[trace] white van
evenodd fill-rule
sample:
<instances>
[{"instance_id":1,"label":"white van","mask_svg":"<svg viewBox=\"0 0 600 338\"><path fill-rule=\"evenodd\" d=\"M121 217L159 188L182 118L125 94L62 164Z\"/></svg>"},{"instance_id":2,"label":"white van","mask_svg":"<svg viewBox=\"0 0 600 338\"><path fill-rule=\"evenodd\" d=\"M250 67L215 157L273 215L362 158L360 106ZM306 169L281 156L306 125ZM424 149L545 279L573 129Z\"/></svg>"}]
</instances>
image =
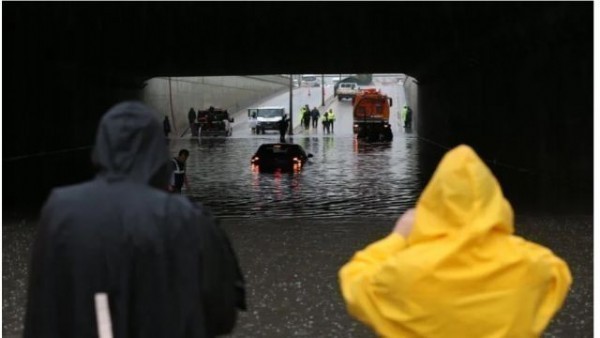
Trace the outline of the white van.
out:
<instances>
[{"instance_id":1,"label":"white van","mask_svg":"<svg viewBox=\"0 0 600 338\"><path fill-rule=\"evenodd\" d=\"M320 82L318 77L319 76L310 74L306 74L301 76L301 82L302 86L311 87L318 87L320 86Z\"/></svg>"},{"instance_id":2,"label":"white van","mask_svg":"<svg viewBox=\"0 0 600 338\"><path fill-rule=\"evenodd\" d=\"M250 126L256 134L265 134L265 130L272 130L279 131L279 124L285 114L285 107L275 106L277 107L271 107L249 108L248 111L248 115L250 122Z\"/></svg>"},{"instance_id":3,"label":"white van","mask_svg":"<svg viewBox=\"0 0 600 338\"><path fill-rule=\"evenodd\" d=\"M353 99L356 95L358 92L359 88L357 83L353 82L343 82L338 85L338 86L335 94L338 96L338 100L340 101L344 98L349 98Z\"/></svg>"}]
</instances>

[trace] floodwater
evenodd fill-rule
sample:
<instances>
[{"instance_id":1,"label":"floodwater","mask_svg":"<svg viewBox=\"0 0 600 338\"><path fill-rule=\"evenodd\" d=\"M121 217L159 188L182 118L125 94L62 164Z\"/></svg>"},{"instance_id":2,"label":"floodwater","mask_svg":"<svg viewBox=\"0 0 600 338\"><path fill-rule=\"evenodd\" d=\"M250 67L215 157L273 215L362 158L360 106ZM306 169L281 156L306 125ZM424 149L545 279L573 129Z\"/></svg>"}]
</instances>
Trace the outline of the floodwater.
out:
<instances>
[{"instance_id":1,"label":"floodwater","mask_svg":"<svg viewBox=\"0 0 600 338\"><path fill-rule=\"evenodd\" d=\"M396 217L416 202L424 178L419 167L419 141L414 134L400 127L399 112L406 102L402 86L394 82L390 84L379 84L372 86L393 99L393 105L390 109L390 121L395 140L385 143L368 143L356 141L353 134L352 103L348 100L339 101L331 96L333 88L296 88L294 92L294 119L296 127L293 137L287 137L287 142L298 144L314 156L307 163L301 172L296 174L266 173L256 173L251 170L250 159L261 144L279 142L278 132L261 135L251 135L244 111L239 113L234 124L233 137L222 137L191 139L170 139L169 147L174 157L180 149L185 148L191 152L186 167L192 190L186 193L189 197L210 207L219 217L276 217L297 218L302 217L335 218L351 216L389 216ZM333 109L336 115L334 133L326 134L321 126L307 130L297 126L299 105L308 104L311 108L317 106L321 100L321 89L327 101L325 107L320 107L321 114L327 109ZM289 102L288 93L283 93L256 105L288 107Z\"/></svg>"},{"instance_id":2,"label":"floodwater","mask_svg":"<svg viewBox=\"0 0 600 338\"><path fill-rule=\"evenodd\" d=\"M170 148L174 154L183 147L190 151L187 168L191 189L187 194L192 199L208 205L219 217L312 217L325 218L358 215L396 216L415 204L420 188L418 158L418 140L410 135L398 136L390 143L362 143L350 136L336 137L329 135L299 135L287 140L300 145L313 156L299 173L260 173L251 171L250 158L261 144L277 142L278 136L274 134L266 137L244 138L222 138L170 140Z\"/></svg>"}]
</instances>

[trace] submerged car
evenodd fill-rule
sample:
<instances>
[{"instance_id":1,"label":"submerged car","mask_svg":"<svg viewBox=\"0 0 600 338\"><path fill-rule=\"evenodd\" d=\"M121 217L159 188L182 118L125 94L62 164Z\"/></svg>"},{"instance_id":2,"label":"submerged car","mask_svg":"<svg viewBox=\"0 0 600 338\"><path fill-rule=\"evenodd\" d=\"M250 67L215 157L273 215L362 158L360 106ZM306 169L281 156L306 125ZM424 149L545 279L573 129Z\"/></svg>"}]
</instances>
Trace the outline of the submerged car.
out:
<instances>
[{"instance_id":1,"label":"submerged car","mask_svg":"<svg viewBox=\"0 0 600 338\"><path fill-rule=\"evenodd\" d=\"M271 144L262 144L251 158L251 166L253 171L274 171L278 170L295 172L300 171L305 164L313 155L309 153L307 154L301 146L296 144L282 143L275 143Z\"/></svg>"}]
</instances>

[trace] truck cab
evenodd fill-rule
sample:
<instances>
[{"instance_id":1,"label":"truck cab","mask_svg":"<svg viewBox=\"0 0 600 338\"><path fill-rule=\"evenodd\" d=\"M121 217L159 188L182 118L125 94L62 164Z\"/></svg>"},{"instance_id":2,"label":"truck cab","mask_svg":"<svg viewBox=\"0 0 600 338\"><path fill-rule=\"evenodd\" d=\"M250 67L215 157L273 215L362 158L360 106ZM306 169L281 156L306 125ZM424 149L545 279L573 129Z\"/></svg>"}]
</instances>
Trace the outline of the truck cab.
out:
<instances>
[{"instance_id":1,"label":"truck cab","mask_svg":"<svg viewBox=\"0 0 600 338\"><path fill-rule=\"evenodd\" d=\"M260 107L258 108L252 108L248 109L248 116L251 122L250 125L254 130L256 134L264 134L268 130L279 131L279 125L283 117L286 113L284 107Z\"/></svg>"},{"instance_id":2,"label":"truck cab","mask_svg":"<svg viewBox=\"0 0 600 338\"><path fill-rule=\"evenodd\" d=\"M339 101L340 101L345 98L349 98L354 99L359 89L358 84L354 82L343 82L338 85L335 93L337 96Z\"/></svg>"},{"instance_id":3,"label":"truck cab","mask_svg":"<svg viewBox=\"0 0 600 338\"><path fill-rule=\"evenodd\" d=\"M390 141L394 138L389 121L390 113L390 108L392 105L392 98L382 93L378 89L361 89L353 100L354 133L358 139L366 139L370 141Z\"/></svg>"},{"instance_id":4,"label":"truck cab","mask_svg":"<svg viewBox=\"0 0 600 338\"><path fill-rule=\"evenodd\" d=\"M233 128L232 124L234 120L229 114L227 110L225 109L211 107L206 110L199 110L197 114L197 123L200 136L231 136Z\"/></svg>"}]
</instances>

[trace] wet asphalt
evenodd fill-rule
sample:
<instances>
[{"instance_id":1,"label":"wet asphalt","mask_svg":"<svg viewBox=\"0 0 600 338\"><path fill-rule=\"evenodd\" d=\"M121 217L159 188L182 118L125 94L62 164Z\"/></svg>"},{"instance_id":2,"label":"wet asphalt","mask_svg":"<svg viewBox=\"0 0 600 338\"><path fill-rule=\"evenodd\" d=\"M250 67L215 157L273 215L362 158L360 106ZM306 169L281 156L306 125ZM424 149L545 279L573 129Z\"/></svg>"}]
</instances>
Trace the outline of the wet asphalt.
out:
<instances>
[{"instance_id":1,"label":"wet asphalt","mask_svg":"<svg viewBox=\"0 0 600 338\"><path fill-rule=\"evenodd\" d=\"M248 311L241 313L232 337L375 337L370 330L347 315L339 290L337 272L355 251L384 236L390 231L394 221L393 217L359 217L325 218L287 217L223 218L220 223L229 235L239 258L247 283ZM538 216L516 215L517 234L550 248L568 263L574 278L573 286L562 309L545 332L544 337L593 337L593 263L592 216ZM29 250L35 231L35 220L3 220L3 337L21 337L24 311Z\"/></svg>"}]
</instances>

